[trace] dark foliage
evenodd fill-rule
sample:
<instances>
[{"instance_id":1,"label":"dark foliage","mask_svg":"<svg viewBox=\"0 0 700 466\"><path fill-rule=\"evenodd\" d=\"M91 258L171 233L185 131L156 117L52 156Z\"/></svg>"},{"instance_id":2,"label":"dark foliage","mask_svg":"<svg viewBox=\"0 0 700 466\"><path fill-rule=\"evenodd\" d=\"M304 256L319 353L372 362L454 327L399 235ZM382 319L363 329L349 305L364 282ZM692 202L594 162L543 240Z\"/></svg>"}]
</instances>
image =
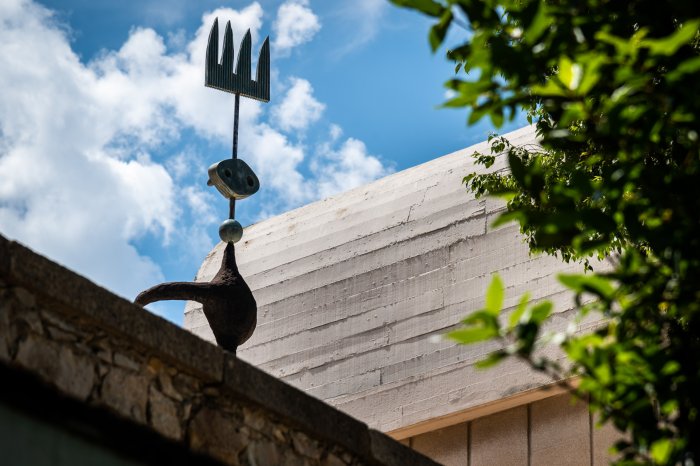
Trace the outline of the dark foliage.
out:
<instances>
[{"instance_id":1,"label":"dark foliage","mask_svg":"<svg viewBox=\"0 0 700 466\"><path fill-rule=\"evenodd\" d=\"M446 84L456 95L444 105L469 109L469 124L488 116L497 127L524 108L541 137L542 149L518 148L499 136L492 139L494 152L507 151L510 173L469 174L465 179L468 189L479 195L498 195L507 199L507 210L498 221L518 221L532 251L559 255L564 261L581 260L590 273L559 278L578 295L579 319L591 312L603 313L607 323L589 335L569 333L549 337L567 352L569 362L564 369L551 360L537 358L536 350L543 340L542 324L552 311L552 303L529 304L526 296L507 318L501 318L503 287L496 277L487 293L487 307L470 315L451 336L464 344L495 338L505 340L505 348L482 363L487 366L513 354L557 378L580 377L579 395L588 397L594 410L628 434L629 441L620 442L620 463L694 464L700 461L700 226L700 5L697 1L615 0L542 1L514 0L469 1L394 0L399 4L436 18L428 36L434 51L450 38L459 38L446 54L456 63L457 76ZM493 162L493 154L475 154L477 161L488 168ZM603 258L614 266L598 270L597 259Z\"/></svg>"}]
</instances>

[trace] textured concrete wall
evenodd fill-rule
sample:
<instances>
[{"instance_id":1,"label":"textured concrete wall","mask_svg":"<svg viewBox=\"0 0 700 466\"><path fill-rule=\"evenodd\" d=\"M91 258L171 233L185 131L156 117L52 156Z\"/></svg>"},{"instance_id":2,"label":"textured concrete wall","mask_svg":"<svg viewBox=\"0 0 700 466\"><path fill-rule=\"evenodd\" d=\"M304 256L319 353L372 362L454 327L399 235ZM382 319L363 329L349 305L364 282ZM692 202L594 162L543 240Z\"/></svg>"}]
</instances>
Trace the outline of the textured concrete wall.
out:
<instances>
[{"instance_id":1,"label":"textured concrete wall","mask_svg":"<svg viewBox=\"0 0 700 466\"><path fill-rule=\"evenodd\" d=\"M0 237L0 402L12 407L20 391L36 385L47 386L66 400L59 403L43 403L48 410L58 409L65 402L111 414L137 428L169 440L172 444L231 465L271 465L278 464L335 466L369 464L378 465L435 464L430 460L356 420L239 360L233 355L118 297L19 245ZM115 423L111 421L82 429L92 434ZM203 464L199 462L165 461L148 464ZM40 404L45 395L34 396L29 405ZM2 440L12 445L13 436ZM116 445L119 452L127 445Z\"/></svg>"},{"instance_id":2,"label":"textured concrete wall","mask_svg":"<svg viewBox=\"0 0 700 466\"><path fill-rule=\"evenodd\" d=\"M523 292L531 291L533 299L551 298L559 311L550 324L557 329L567 325L572 301L555 279L556 272L580 270L577 265L566 265L548 256L531 257L515 225L492 229L490 225L503 206L493 199L476 199L467 193L461 179L475 169L471 155L474 151L489 152L488 144L482 143L377 181L373 183L250 226L238 246L239 267L252 289L260 308L257 332L239 351L239 357L385 432L399 429L470 408L539 386L546 381L515 360L505 363L495 372L474 370L474 363L496 347L492 344L463 347L449 342L431 343L430 336L444 334L469 313L483 305L484 292L493 272L498 272L507 286L506 306L514 306ZM214 339L197 303L187 303L184 326L209 341ZM198 273L197 280L209 280L220 265L222 246L215 247ZM515 145L534 144L534 134L530 127L506 135ZM499 157L493 169L505 170L505 157Z\"/></svg>"},{"instance_id":3,"label":"textured concrete wall","mask_svg":"<svg viewBox=\"0 0 700 466\"><path fill-rule=\"evenodd\" d=\"M427 455L446 466L519 466L523 465L540 466L601 466L609 464L613 457L609 452L610 448L622 435L609 425L598 427L588 411L586 403L580 401L574 404L569 394L561 394L470 421L409 438L405 442L413 448Z\"/></svg>"}]
</instances>

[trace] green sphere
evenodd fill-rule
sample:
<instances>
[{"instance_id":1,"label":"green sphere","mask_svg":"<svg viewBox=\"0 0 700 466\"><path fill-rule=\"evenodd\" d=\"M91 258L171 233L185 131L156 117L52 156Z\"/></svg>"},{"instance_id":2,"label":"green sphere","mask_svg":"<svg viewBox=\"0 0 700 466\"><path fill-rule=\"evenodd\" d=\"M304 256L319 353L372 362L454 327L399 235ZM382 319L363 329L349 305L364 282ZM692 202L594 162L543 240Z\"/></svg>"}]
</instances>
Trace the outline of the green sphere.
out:
<instances>
[{"instance_id":1,"label":"green sphere","mask_svg":"<svg viewBox=\"0 0 700 466\"><path fill-rule=\"evenodd\" d=\"M228 242L235 243L239 241L242 237L243 233L243 229L240 223L233 219L230 219L223 221L219 228L219 236L223 242Z\"/></svg>"}]
</instances>

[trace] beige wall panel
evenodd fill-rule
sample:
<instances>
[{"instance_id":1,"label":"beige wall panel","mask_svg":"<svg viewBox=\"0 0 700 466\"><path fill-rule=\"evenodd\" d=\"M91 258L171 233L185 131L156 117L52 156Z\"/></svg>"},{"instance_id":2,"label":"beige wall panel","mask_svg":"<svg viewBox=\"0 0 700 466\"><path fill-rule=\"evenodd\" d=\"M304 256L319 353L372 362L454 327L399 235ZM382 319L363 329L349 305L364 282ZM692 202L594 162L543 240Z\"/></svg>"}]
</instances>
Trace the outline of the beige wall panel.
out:
<instances>
[{"instance_id":1,"label":"beige wall panel","mask_svg":"<svg viewBox=\"0 0 700 466\"><path fill-rule=\"evenodd\" d=\"M531 466L590 466L591 460L589 414L587 404L579 401L572 405L571 395L565 394L538 401L530 405L531 459Z\"/></svg>"},{"instance_id":2,"label":"beige wall panel","mask_svg":"<svg viewBox=\"0 0 700 466\"><path fill-rule=\"evenodd\" d=\"M607 423L601 426L598 426L594 419L593 434L592 438L593 446L593 466L602 466L609 465L612 460L617 456L609 452L610 448L619 440L625 438L625 435L616 429L612 423Z\"/></svg>"},{"instance_id":3,"label":"beige wall panel","mask_svg":"<svg viewBox=\"0 0 700 466\"><path fill-rule=\"evenodd\" d=\"M434 460L446 466L468 466L468 423L464 423L413 437L410 443L412 448L424 454Z\"/></svg>"},{"instance_id":4,"label":"beige wall panel","mask_svg":"<svg viewBox=\"0 0 700 466\"><path fill-rule=\"evenodd\" d=\"M527 406L523 406L474 420L471 424L471 459L470 466L519 466L526 465L528 461L528 421Z\"/></svg>"}]
</instances>

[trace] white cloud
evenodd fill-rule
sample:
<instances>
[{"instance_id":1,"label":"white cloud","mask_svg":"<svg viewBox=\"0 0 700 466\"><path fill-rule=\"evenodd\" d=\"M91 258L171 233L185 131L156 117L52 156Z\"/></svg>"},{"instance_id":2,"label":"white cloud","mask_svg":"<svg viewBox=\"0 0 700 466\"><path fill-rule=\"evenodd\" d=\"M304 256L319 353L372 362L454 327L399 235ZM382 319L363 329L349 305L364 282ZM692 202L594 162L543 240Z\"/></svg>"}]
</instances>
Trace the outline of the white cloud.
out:
<instances>
[{"instance_id":1,"label":"white cloud","mask_svg":"<svg viewBox=\"0 0 700 466\"><path fill-rule=\"evenodd\" d=\"M335 124L331 124L329 132L330 142L335 142L342 136L343 132L341 127Z\"/></svg>"},{"instance_id":2,"label":"white cloud","mask_svg":"<svg viewBox=\"0 0 700 466\"><path fill-rule=\"evenodd\" d=\"M163 38L150 28L134 28L120 49L106 52L84 64L72 50L65 30L56 25L49 10L29 0L6 0L0 3L0 52L4 63L0 70L0 232L18 240L127 297L164 279L160 267L133 245L149 235L173 250L202 255L211 248L219 220L214 208L225 201L204 184L207 165L227 155L207 160L194 148L178 148L166 153L183 130L189 130L210 143L230 145L234 97L203 86L204 52L213 17L231 21L238 41L249 27L257 50L264 10L257 2L239 10L221 8L203 15L201 28L174 52L168 51ZM368 154L363 142L351 138L341 141L342 131L333 125L327 142L316 148L313 162L308 158L302 132L318 120L325 106L314 98L312 84L300 78L287 78L290 87L268 123L260 103L245 99L241 100L241 157L252 165L263 184L256 201L269 215L371 180L388 172L377 157ZM289 32L290 44L311 36ZM285 5L308 10L305 2Z\"/></svg>"},{"instance_id":3,"label":"white cloud","mask_svg":"<svg viewBox=\"0 0 700 466\"><path fill-rule=\"evenodd\" d=\"M273 29L275 36L273 42L273 49L274 53L284 56L288 54L295 47L310 41L316 33L320 30L321 26L319 19L308 6L308 0L291 0L282 4L278 9L276 18L273 24Z\"/></svg>"},{"instance_id":4,"label":"white cloud","mask_svg":"<svg viewBox=\"0 0 700 466\"><path fill-rule=\"evenodd\" d=\"M165 163L165 165L169 173L178 181L186 177L196 170L201 170L203 164L206 164L201 157L188 148L170 157Z\"/></svg>"},{"instance_id":5,"label":"white cloud","mask_svg":"<svg viewBox=\"0 0 700 466\"><path fill-rule=\"evenodd\" d=\"M279 105L273 107L272 114L280 128L286 131L303 131L307 129L309 125L316 122L320 118L325 106L313 97L313 89L311 85L307 80L296 78L292 78L290 87Z\"/></svg>"},{"instance_id":6,"label":"white cloud","mask_svg":"<svg viewBox=\"0 0 700 466\"><path fill-rule=\"evenodd\" d=\"M131 107L122 103L114 110L107 104L111 99L103 92L106 78L83 66L71 49L63 31L53 24L50 12L42 7L25 1L14 1L0 9L4 26L0 31L0 55L6 63L0 70L0 134L2 138L0 158L0 230L113 288L123 294L132 294L146 283L162 280L162 273L150 259L140 256L129 240L148 232L159 232L165 236L171 235L177 214L172 181L162 166L153 163L142 153L123 160L120 150L110 147L113 140L128 134L139 147L149 148L169 126L148 103Z\"/></svg>"},{"instance_id":7,"label":"white cloud","mask_svg":"<svg viewBox=\"0 0 700 466\"><path fill-rule=\"evenodd\" d=\"M322 198L363 185L376 179L390 174L393 170L384 166L377 157L369 154L365 145L362 141L352 138L348 138L338 148L334 148L331 142L320 145L316 159L312 165L316 179L316 195ZM333 125L331 129L331 141L335 141L340 135L339 127Z\"/></svg>"},{"instance_id":8,"label":"white cloud","mask_svg":"<svg viewBox=\"0 0 700 466\"><path fill-rule=\"evenodd\" d=\"M207 191L195 186L186 186L182 191L187 204L195 215L195 217L206 223L213 223L217 221L214 211L212 207L217 200L212 191Z\"/></svg>"},{"instance_id":9,"label":"white cloud","mask_svg":"<svg viewBox=\"0 0 700 466\"><path fill-rule=\"evenodd\" d=\"M277 199L276 204L278 209L290 208L313 199L305 186L305 180L299 169L305 157L304 148L290 142L286 136L265 124L260 124L247 133L242 145L243 153L250 154L256 172L260 179L262 195L273 190L272 196Z\"/></svg>"},{"instance_id":10,"label":"white cloud","mask_svg":"<svg viewBox=\"0 0 700 466\"><path fill-rule=\"evenodd\" d=\"M348 29L342 34L337 35L342 38L343 43L333 50L333 58L337 60L351 52L364 46L372 41L376 36L383 23L384 15L389 4L386 0L357 0L353 2L344 2L343 7L335 13L342 18Z\"/></svg>"}]
</instances>

